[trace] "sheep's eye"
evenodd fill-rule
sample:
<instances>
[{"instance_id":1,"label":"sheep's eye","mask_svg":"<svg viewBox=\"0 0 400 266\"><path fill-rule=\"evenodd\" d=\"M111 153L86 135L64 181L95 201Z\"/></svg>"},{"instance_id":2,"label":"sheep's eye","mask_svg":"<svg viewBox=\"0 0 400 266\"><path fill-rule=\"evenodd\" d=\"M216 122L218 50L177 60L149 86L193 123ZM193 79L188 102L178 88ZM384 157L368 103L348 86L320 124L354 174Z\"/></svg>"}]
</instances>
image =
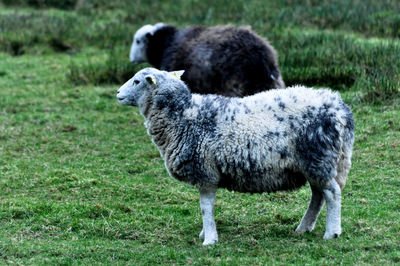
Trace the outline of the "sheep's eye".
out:
<instances>
[{"instance_id":1,"label":"sheep's eye","mask_svg":"<svg viewBox=\"0 0 400 266\"><path fill-rule=\"evenodd\" d=\"M141 82L138 80L134 80L135 85L136 84L139 84Z\"/></svg>"},{"instance_id":2,"label":"sheep's eye","mask_svg":"<svg viewBox=\"0 0 400 266\"><path fill-rule=\"evenodd\" d=\"M138 40L136 40L136 43L139 44L141 42Z\"/></svg>"}]
</instances>

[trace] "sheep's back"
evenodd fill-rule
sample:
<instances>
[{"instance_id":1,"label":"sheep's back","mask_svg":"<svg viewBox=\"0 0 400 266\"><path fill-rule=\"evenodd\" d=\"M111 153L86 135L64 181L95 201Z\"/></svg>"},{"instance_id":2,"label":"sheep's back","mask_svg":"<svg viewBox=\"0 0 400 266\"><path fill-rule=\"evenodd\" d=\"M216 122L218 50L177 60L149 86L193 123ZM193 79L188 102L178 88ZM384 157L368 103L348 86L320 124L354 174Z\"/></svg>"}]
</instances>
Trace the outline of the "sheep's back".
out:
<instances>
[{"instance_id":1,"label":"sheep's back","mask_svg":"<svg viewBox=\"0 0 400 266\"><path fill-rule=\"evenodd\" d=\"M211 184L240 192L260 192L296 189L312 179L321 183L326 182L334 173L340 150L344 142L353 138L352 118L350 110L342 101L339 95L329 90L315 90L299 86L286 89L268 91L244 98L231 98L212 95L204 95L192 94L182 113L173 108L170 114L164 109L164 120L156 116L149 125L149 131L165 160L167 169L171 175L179 180L195 185ZM158 130L152 131L151 126Z\"/></svg>"},{"instance_id":2,"label":"sheep's back","mask_svg":"<svg viewBox=\"0 0 400 266\"><path fill-rule=\"evenodd\" d=\"M164 54L165 57L162 62L161 68L169 71L184 69L185 73L182 77L192 92L204 94L211 93L227 96L244 96L282 86L277 82L281 78L278 66L276 53L272 46L266 41L258 36L253 32L246 28L236 28L232 26L219 26L210 28L198 27L192 27L179 31L176 35L174 43L168 48ZM276 78L271 79L271 74Z\"/></svg>"},{"instance_id":3,"label":"sheep's back","mask_svg":"<svg viewBox=\"0 0 400 266\"><path fill-rule=\"evenodd\" d=\"M196 151L206 157L210 163L206 167L214 177L214 181L218 186L242 192L259 192L295 189L305 184L306 177L329 178L330 171L334 170L335 166L333 162L337 161L338 147L342 141L343 117L348 115L339 96L328 90L314 90L300 87L283 90L279 90L262 93L241 99L233 99L211 96L206 97L213 98L214 104L209 107L219 110L216 118L215 137L207 139L203 149ZM197 117L195 108L186 111L192 120ZM201 107L201 100L197 102Z\"/></svg>"}]
</instances>

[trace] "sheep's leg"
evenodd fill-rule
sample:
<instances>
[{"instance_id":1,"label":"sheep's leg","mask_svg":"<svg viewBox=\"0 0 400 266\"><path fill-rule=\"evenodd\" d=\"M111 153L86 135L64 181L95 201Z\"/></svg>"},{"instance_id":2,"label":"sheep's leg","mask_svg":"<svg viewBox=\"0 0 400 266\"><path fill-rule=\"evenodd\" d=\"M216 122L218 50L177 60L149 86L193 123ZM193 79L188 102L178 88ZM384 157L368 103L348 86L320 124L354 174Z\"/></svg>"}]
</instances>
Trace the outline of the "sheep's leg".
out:
<instances>
[{"instance_id":1,"label":"sheep's leg","mask_svg":"<svg viewBox=\"0 0 400 266\"><path fill-rule=\"evenodd\" d=\"M216 193L217 188L213 187L200 187L200 205L202 214L203 222L203 229L200 234L199 237L204 239L203 245L207 245L212 244L218 242L218 235L216 230L216 226L214 218L214 205Z\"/></svg>"},{"instance_id":2,"label":"sheep's leg","mask_svg":"<svg viewBox=\"0 0 400 266\"><path fill-rule=\"evenodd\" d=\"M310 232L314 229L318 216L322 208L324 201L324 197L322 191L318 190L318 189L311 186L312 194L308 209L307 210L295 232L299 233Z\"/></svg>"},{"instance_id":3,"label":"sheep's leg","mask_svg":"<svg viewBox=\"0 0 400 266\"><path fill-rule=\"evenodd\" d=\"M324 239L330 239L338 237L342 233L341 226L341 190L339 184L333 179L327 188L323 189L323 194L326 201L327 210L326 227L326 231L324 235Z\"/></svg>"}]
</instances>

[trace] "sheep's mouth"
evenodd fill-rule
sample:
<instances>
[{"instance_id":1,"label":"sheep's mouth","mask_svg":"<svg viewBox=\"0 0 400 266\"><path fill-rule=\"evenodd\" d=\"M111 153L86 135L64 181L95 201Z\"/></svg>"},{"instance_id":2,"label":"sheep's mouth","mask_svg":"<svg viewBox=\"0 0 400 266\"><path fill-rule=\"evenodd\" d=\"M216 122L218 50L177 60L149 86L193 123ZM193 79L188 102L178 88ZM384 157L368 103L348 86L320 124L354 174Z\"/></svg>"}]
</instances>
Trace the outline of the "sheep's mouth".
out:
<instances>
[{"instance_id":1,"label":"sheep's mouth","mask_svg":"<svg viewBox=\"0 0 400 266\"><path fill-rule=\"evenodd\" d=\"M130 62L134 64L137 64L145 62L145 60L136 58L130 58Z\"/></svg>"},{"instance_id":2,"label":"sheep's mouth","mask_svg":"<svg viewBox=\"0 0 400 266\"><path fill-rule=\"evenodd\" d=\"M120 104L122 105L137 106L136 102L130 98L125 96L118 96L117 94L117 98Z\"/></svg>"}]
</instances>

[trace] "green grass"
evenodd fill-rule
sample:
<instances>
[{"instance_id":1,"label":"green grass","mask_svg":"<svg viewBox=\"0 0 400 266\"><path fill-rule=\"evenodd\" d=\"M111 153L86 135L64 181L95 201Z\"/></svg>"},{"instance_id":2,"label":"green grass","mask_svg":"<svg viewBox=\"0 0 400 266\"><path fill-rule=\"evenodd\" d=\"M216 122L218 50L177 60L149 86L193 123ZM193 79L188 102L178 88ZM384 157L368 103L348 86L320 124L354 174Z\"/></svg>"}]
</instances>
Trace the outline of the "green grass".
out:
<instances>
[{"instance_id":1,"label":"green grass","mask_svg":"<svg viewBox=\"0 0 400 266\"><path fill-rule=\"evenodd\" d=\"M271 1L267 4L262 1L198 1L194 0L164 1L82 1L81 5L76 5L76 1L51 1L21 0L12 2L3 0L7 7L0 11L0 50L15 56L26 54L45 54L62 52L74 55L89 47L95 47L103 50L99 56L108 55L103 60L91 59L84 63L70 63L68 78L74 84L119 84L143 66L134 66L128 63L128 50L134 31L145 23L166 22L182 27L194 24L212 25L229 23L239 25L251 25L253 29L270 40L278 52L280 65L287 85L304 84L312 86L329 87L340 90L350 89L360 91L360 100L371 103L388 100L399 96L400 78L400 2L393 0L386 0L378 2L372 0L362 1L303 1L292 0L282 1ZM19 3L24 8L16 8ZM76 6L74 11L69 10Z\"/></svg>"},{"instance_id":2,"label":"green grass","mask_svg":"<svg viewBox=\"0 0 400 266\"><path fill-rule=\"evenodd\" d=\"M0 4L0 134L0 264L226 264L396 264L400 262L400 181L400 155L399 40L397 24L400 7L397 1L334 1L270 1L269 6L260 1L218 1L213 5L209 1L136 1L131 6L122 1L87 1L77 10L65 10L26 5L22 8ZM132 74L145 65L131 65L127 62L131 35L141 24L165 21L181 26L198 23L209 25L221 23L249 24L262 35L268 37L279 52L281 69L287 84L299 83L314 86L329 86L340 91L345 101L351 105L356 121L356 135L352 168L343 196L343 236L332 241L322 241L325 224L325 209L321 214L314 232L300 236L293 233L307 206L310 194L307 186L296 192L253 195L218 190L216 206L216 219L220 240L218 245L202 248L198 235L202 226L198 191L169 177L157 150L148 137L137 109L120 106L114 96L118 87ZM13 50L11 43L19 40L20 48ZM43 0L20 3L52 3Z\"/></svg>"}]
</instances>

